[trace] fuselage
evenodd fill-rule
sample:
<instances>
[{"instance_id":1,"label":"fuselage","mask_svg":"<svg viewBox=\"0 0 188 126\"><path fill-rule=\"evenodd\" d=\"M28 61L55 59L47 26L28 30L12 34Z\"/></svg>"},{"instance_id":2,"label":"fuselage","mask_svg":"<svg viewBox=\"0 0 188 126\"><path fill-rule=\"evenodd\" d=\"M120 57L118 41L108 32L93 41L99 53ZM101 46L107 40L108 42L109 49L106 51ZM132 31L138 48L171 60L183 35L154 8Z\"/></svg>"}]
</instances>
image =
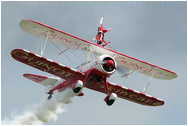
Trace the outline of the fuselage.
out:
<instances>
[{"instance_id":1,"label":"fuselage","mask_svg":"<svg viewBox=\"0 0 188 126\"><path fill-rule=\"evenodd\" d=\"M101 81L105 78L107 78L111 76L116 70L117 64L114 59L114 58L108 55L103 55L96 57L97 58L93 61L90 61L86 63L83 63L81 66L77 67L77 70L84 73L87 78L86 80L82 80L80 81L84 81L84 85L82 86L87 87L88 83L89 84L95 79L97 79L97 81ZM55 90L62 91L69 87L73 88L75 83L72 83L66 80L63 81L63 82L55 85L53 87L50 91L54 92Z\"/></svg>"}]
</instances>

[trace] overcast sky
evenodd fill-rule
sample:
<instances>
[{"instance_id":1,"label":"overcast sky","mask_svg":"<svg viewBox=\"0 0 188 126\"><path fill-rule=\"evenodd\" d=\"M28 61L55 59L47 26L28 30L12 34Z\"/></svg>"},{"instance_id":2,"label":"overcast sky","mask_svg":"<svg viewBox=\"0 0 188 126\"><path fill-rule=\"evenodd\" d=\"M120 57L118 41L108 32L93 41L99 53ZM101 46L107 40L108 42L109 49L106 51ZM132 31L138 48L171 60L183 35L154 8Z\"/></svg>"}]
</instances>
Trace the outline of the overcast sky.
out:
<instances>
[{"instance_id":1,"label":"overcast sky","mask_svg":"<svg viewBox=\"0 0 188 126\"><path fill-rule=\"evenodd\" d=\"M10 53L13 49L20 48L26 49L35 53L37 45L38 38L21 30L18 23L23 19L32 19L64 31L89 41L95 37L101 16L103 18L104 28L114 27L113 31L105 34L106 41L111 41L111 46L120 52L151 63L174 71L178 74L178 78L171 80L161 80L153 79L146 93L164 100L166 105L158 107L148 107L137 104L118 98L112 107L108 107L103 100L106 95L87 89L83 89L85 97L74 97L71 104L66 105L66 112L58 116L58 120L47 123L52 125L61 124L103 124L112 125L120 124L124 125L128 124L143 125L147 124L168 125L166 124L176 125L187 124L187 49L187 2L60 2L1 2L1 90L1 118L10 118L12 113L22 114L30 105L38 103L43 99L47 97L43 86L26 79L22 75L25 73L30 73L44 75L49 75L18 62L11 57ZM74 68L74 64L70 64L69 60L63 60L64 57L56 55L59 53L52 43L49 42L45 54L46 57ZM120 85L127 86L118 80L109 80ZM80 65L81 63L76 59L75 64ZM72 58L72 53L66 52ZM64 46L59 48L66 49ZM82 60L84 56L80 56Z\"/></svg>"}]
</instances>

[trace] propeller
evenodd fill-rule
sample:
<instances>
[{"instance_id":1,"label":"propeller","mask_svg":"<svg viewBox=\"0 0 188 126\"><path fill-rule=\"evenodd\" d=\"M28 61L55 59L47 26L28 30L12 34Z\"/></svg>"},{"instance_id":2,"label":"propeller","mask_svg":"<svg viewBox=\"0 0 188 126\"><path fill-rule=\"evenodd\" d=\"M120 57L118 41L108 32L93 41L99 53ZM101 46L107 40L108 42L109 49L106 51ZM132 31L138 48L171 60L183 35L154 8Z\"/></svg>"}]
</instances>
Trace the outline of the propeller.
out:
<instances>
[{"instance_id":1,"label":"propeller","mask_svg":"<svg viewBox=\"0 0 188 126\"><path fill-rule=\"evenodd\" d=\"M103 16L100 20L100 24L102 24L103 20Z\"/></svg>"},{"instance_id":2,"label":"propeller","mask_svg":"<svg viewBox=\"0 0 188 126\"><path fill-rule=\"evenodd\" d=\"M107 60L105 64L105 67L110 68L114 66L114 61L110 60Z\"/></svg>"},{"instance_id":3,"label":"propeller","mask_svg":"<svg viewBox=\"0 0 188 126\"><path fill-rule=\"evenodd\" d=\"M105 58L104 58L101 64L102 64L104 70L107 70L105 71L110 72L114 70L115 68L115 62L113 61L114 60L108 57L107 57Z\"/></svg>"}]
</instances>

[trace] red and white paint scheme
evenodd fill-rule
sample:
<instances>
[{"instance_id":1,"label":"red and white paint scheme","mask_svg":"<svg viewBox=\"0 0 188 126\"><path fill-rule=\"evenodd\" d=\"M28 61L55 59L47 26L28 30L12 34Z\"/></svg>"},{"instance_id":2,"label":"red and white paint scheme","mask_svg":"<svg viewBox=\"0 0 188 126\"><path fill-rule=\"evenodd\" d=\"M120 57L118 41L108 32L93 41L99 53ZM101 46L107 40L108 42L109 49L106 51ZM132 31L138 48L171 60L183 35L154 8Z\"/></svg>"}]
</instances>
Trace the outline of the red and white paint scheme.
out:
<instances>
[{"instance_id":1,"label":"red and white paint scheme","mask_svg":"<svg viewBox=\"0 0 188 126\"><path fill-rule=\"evenodd\" d=\"M103 29L103 23L102 25L103 20L103 16L100 21L100 27L98 27L98 34L97 32L96 38L92 39L95 40L97 40L97 44L100 45L104 46L103 47L107 45L111 48L110 44L109 43L111 42L106 42L104 39L104 33L109 32L107 31L112 31L113 29L114 28L107 29ZM103 42L106 43L102 45Z\"/></svg>"},{"instance_id":2,"label":"red and white paint scheme","mask_svg":"<svg viewBox=\"0 0 188 126\"><path fill-rule=\"evenodd\" d=\"M49 94L48 99L52 98L52 94L57 90L61 92L68 88L72 88L73 92L78 96L83 96L84 94L82 91L83 87L103 93L107 95L104 100L109 106L113 104L117 97L131 101L139 104L151 106L160 106L165 103L160 99L153 97L142 92L137 91L115 84L107 81L107 78L114 74L118 65L124 68L133 70L146 75L159 79L163 79L167 80L176 78L177 74L171 71L132 57L126 55L110 49L106 48L102 46L88 41L59 30L38 22L31 20L22 20L20 23L20 27L25 31L36 36L40 37L44 39L48 38L48 40L61 45L68 47L68 49L89 51L92 50L92 52L98 55L93 61L84 64L76 69L73 69L39 55L23 49L16 49L12 50L11 54L14 59L25 64L35 68L53 75L54 76L48 77L39 75L31 74L24 74L23 76L33 81L41 84L45 86L51 85L51 89L46 93Z\"/></svg>"}]
</instances>

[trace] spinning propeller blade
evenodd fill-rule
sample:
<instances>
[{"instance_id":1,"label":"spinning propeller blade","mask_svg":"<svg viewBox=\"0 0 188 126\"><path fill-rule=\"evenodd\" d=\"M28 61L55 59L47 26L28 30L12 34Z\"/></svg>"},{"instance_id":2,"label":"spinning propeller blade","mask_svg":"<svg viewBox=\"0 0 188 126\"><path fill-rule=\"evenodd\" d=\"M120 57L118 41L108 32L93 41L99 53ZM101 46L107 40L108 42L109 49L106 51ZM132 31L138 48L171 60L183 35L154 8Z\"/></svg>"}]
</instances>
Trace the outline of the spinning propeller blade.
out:
<instances>
[{"instance_id":1,"label":"spinning propeller blade","mask_svg":"<svg viewBox=\"0 0 188 126\"><path fill-rule=\"evenodd\" d=\"M119 66L118 65L116 70L121 74L121 76L125 75L129 73L129 70L121 67Z\"/></svg>"},{"instance_id":2,"label":"spinning propeller blade","mask_svg":"<svg viewBox=\"0 0 188 126\"><path fill-rule=\"evenodd\" d=\"M100 21L100 24L102 24L103 20L103 16Z\"/></svg>"}]
</instances>

